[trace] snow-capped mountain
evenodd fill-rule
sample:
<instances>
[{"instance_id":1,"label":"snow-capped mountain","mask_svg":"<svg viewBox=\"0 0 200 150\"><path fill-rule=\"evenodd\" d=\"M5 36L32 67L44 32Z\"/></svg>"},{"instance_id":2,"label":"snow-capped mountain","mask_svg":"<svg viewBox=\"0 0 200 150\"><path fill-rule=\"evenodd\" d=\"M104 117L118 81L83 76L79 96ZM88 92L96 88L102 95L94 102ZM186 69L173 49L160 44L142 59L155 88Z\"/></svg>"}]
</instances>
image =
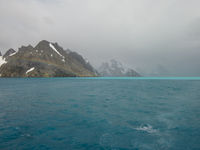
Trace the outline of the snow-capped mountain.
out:
<instances>
[{"instance_id":1,"label":"snow-capped mountain","mask_svg":"<svg viewBox=\"0 0 200 150\"><path fill-rule=\"evenodd\" d=\"M140 76L142 76L134 70L129 68L125 68L121 63L113 59L108 62L103 62L99 68L98 69L99 74L102 76L110 76L121 77L125 76L129 77Z\"/></svg>"},{"instance_id":2,"label":"snow-capped mountain","mask_svg":"<svg viewBox=\"0 0 200 150\"><path fill-rule=\"evenodd\" d=\"M0 73L1 77L48 77L69 76L97 76L97 72L95 70L90 64L89 62L85 60L82 56L75 52L73 52L69 50L65 50L56 43L52 43L45 40L41 41L34 47L30 45L26 46L23 46L17 51L10 49L2 56L0 56Z\"/></svg>"}]
</instances>

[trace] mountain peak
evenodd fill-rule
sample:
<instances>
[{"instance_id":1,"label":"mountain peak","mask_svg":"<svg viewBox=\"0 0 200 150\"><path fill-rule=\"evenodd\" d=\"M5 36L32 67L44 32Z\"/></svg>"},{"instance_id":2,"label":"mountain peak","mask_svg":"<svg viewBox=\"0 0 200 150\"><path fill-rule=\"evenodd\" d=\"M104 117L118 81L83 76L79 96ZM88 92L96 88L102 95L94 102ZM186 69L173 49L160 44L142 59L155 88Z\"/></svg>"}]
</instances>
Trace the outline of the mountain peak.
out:
<instances>
[{"instance_id":1,"label":"mountain peak","mask_svg":"<svg viewBox=\"0 0 200 150\"><path fill-rule=\"evenodd\" d=\"M51 42L44 40L40 41L35 47L36 49L45 47L49 46L49 43Z\"/></svg>"},{"instance_id":2,"label":"mountain peak","mask_svg":"<svg viewBox=\"0 0 200 150\"><path fill-rule=\"evenodd\" d=\"M49 44L50 42L46 40L42 40L37 44Z\"/></svg>"},{"instance_id":3,"label":"mountain peak","mask_svg":"<svg viewBox=\"0 0 200 150\"><path fill-rule=\"evenodd\" d=\"M10 48L3 56L4 58L8 58L7 57L12 55L12 54L16 52L14 49Z\"/></svg>"},{"instance_id":4,"label":"mountain peak","mask_svg":"<svg viewBox=\"0 0 200 150\"><path fill-rule=\"evenodd\" d=\"M45 50L54 49L52 50L57 49L58 49L58 51L62 49L62 50L64 49L57 44L59 43L56 43L50 42L46 40L43 40L41 41L36 45L34 49L39 50Z\"/></svg>"},{"instance_id":5,"label":"mountain peak","mask_svg":"<svg viewBox=\"0 0 200 150\"><path fill-rule=\"evenodd\" d=\"M139 73L138 73L132 69L127 68L123 66L120 62L114 59L112 59L108 62L106 62L102 63L102 64L99 68L98 70L102 77L103 76L114 76L119 77L128 76L132 77L130 76L140 76Z\"/></svg>"}]
</instances>

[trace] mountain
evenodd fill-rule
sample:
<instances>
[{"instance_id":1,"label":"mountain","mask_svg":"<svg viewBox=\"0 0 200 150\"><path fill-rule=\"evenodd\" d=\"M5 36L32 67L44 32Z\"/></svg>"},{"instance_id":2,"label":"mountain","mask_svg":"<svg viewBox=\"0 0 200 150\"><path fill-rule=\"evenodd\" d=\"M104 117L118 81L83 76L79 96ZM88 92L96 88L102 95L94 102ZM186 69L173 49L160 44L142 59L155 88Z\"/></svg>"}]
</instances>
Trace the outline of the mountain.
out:
<instances>
[{"instance_id":1,"label":"mountain","mask_svg":"<svg viewBox=\"0 0 200 150\"><path fill-rule=\"evenodd\" d=\"M84 59L81 55L75 52L73 52L69 50L65 50L60 46L56 43L52 43L45 40L44 40L42 41L41 41L34 47L30 45L20 47L18 51L12 50L14 49L10 49L2 56L4 57L0 56L0 76L3 77L62 77L83 76L96 76L98 75L94 68L91 66L89 62Z\"/></svg>"},{"instance_id":2,"label":"mountain","mask_svg":"<svg viewBox=\"0 0 200 150\"><path fill-rule=\"evenodd\" d=\"M108 76L123 77L137 77L141 76L141 75L132 69L128 68L126 68L119 62L113 59L111 60L109 61L111 62L106 62L102 63L100 67L98 69L99 74L102 76Z\"/></svg>"}]
</instances>

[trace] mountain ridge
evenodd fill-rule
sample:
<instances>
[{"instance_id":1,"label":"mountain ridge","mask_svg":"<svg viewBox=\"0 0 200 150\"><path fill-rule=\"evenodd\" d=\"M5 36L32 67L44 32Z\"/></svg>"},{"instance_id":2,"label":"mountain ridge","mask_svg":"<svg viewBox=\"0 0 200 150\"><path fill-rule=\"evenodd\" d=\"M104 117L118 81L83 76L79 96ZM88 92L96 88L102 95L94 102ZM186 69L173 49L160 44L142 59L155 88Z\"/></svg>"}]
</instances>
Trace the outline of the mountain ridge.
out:
<instances>
[{"instance_id":1,"label":"mountain ridge","mask_svg":"<svg viewBox=\"0 0 200 150\"><path fill-rule=\"evenodd\" d=\"M2 57L1 55L0 73L1 77L54 77L85 76L98 76L98 75L95 69L79 54L68 50L64 50L61 46L58 45L58 43L54 43L44 40L42 40L34 47L30 45L26 46L22 46L16 51L12 49L9 49ZM28 72L26 71L32 68L35 68Z\"/></svg>"}]
</instances>

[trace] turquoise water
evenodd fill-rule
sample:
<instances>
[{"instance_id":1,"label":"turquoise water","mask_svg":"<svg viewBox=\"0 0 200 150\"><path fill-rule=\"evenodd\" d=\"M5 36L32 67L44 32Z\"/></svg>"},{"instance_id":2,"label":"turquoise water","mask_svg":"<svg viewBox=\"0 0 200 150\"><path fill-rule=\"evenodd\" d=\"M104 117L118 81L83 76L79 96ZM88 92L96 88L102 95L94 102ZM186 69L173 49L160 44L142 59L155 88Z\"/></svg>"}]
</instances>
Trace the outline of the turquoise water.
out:
<instances>
[{"instance_id":1,"label":"turquoise water","mask_svg":"<svg viewBox=\"0 0 200 150\"><path fill-rule=\"evenodd\" d=\"M68 149L83 150L87 149L92 150L169 150L200 150L200 78L194 78L99 78L70 78L14 78L8 79L4 78L0 79L0 149L7 150L64 150Z\"/></svg>"}]
</instances>

